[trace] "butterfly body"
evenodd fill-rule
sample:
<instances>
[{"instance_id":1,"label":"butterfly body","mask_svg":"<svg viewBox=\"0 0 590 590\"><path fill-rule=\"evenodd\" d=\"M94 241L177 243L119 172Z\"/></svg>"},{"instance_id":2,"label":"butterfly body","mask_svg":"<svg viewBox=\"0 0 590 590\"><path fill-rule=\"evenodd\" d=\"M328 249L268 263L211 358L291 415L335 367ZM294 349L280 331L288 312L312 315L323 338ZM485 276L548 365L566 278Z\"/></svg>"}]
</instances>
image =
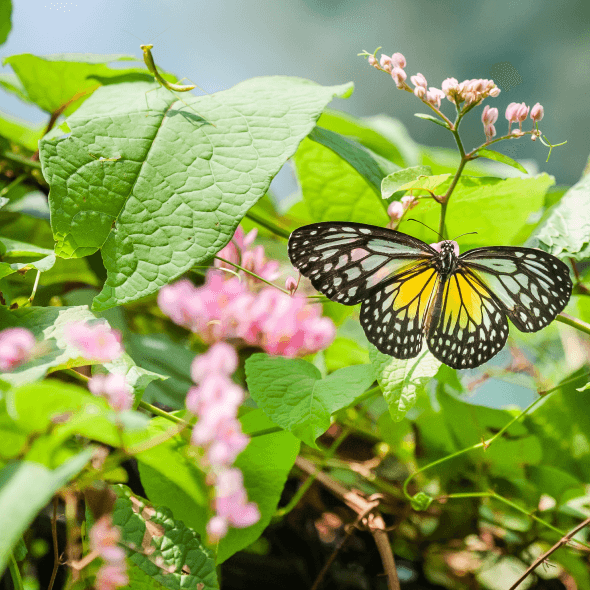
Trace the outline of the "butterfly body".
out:
<instances>
[{"instance_id":1,"label":"butterfly body","mask_svg":"<svg viewBox=\"0 0 590 590\"><path fill-rule=\"evenodd\" d=\"M554 256L536 249L499 246L473 249L459 255L458 243L446 240L432 246L403 233L365 224L341 222L324 222L305 226L293 231L289 241L289 258L303 275L309 277L314 287L332 300L347 305L361 304L360 320L369 341L382 352L400 359L413 358L421 351L424 340L434 356L452 368L472 368L484 363L504 347L508 334L508 317L520 331L534 332L548 325L569 301L572 285L567 266Z\"/></svg>"}]
</instances>

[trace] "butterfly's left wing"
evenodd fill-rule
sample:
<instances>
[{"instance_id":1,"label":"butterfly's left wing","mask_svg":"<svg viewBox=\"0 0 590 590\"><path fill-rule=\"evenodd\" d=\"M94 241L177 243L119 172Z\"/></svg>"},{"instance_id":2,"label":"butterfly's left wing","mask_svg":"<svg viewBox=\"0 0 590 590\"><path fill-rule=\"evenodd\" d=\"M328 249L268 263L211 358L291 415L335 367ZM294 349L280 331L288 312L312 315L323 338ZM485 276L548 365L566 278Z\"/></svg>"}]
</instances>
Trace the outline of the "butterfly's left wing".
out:
<instances>
[{"instance_id":1,"label":"butterfly's left wing","mask_svg":"<svg viewBox=\"0 0 590 590\"><path fill-rule=\"evenodd\" d=\"M309 277L314 287L330 299L346 305L354 305L368 298L379 284L384 285L396 275L421 262L428 262L438 253L424 242L400 232L370 225L348 222L322 222L299 227L289 237L288 252L292 263L304 276Z\"/></svg>"},{"instance_id":2,"label":"butterfly's left wing","mask_svg":"<svg viewBox=\"0 0 590 590\"><path fill-rule=\"evenodd\" d=\"M468 269L494 293L504 311L516 327L523 332L535 332L545 327L564 309L571 295L572 285L567 265L554 256L543 251L527 248L498 246L470 250L459 257L460 266Z\"/></svg>"},{"instance_id":3,"label":"butterfly's left wing","mask_svg":"<svg viewBox=\"0 0 590 590\"><path fill-rule=\"evenodd\" d=\"M427 326L427 346L435 357L452 368L463 369L476 367L486 362L501 350L506 342L508 334L508 323L499 300L467 269L459 267L450 274L443 277L433 301Z\"/></svg>"}]
</instances>

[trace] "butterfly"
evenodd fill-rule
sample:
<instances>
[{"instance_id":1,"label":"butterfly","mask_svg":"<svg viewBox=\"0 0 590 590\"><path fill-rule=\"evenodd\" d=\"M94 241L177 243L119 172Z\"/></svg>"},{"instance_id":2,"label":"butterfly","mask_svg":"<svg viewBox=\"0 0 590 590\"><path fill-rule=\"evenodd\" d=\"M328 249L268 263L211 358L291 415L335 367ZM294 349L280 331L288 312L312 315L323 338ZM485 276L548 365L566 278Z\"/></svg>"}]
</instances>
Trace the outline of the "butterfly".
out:
<instances>
[{"instance_id":1,"label":"butterfly","mask_svg":"<svg viewBox=\"0 0 590 590\"><path fill-rule=\"evenodd\" d=\"M323 222L304 226L295 230L289 238L288 251L291 262L302 274L310 279L314 287L333 301L347 305L361 304L360 321L368 339L379 351L399 359L409 359L418 355L425 339L430 352L439 360L452 368L463 369L476 367L488 361L504 347L509 331L507 317L522 332L535 332L548 325L566 305L571 295L572 285L567 265L551 254L531 248L498 246L476 248L459 255L459 245L450 239L431 245L398 231L353 222Z\"/></svg>"}]
</instances>

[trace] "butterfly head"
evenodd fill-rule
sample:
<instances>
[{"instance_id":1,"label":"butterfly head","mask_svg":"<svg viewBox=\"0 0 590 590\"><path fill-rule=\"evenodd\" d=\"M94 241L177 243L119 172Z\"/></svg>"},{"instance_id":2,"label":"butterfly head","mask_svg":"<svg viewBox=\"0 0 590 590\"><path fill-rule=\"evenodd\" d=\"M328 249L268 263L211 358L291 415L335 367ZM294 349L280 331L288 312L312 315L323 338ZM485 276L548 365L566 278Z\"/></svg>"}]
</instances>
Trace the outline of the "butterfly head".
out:
<instances>
[{"instance_id":1,"label":"butterfly head","mask_svg":"<svg viewBox=\"0 0 590 590\"><path fill-rule=\"evenodd\" d=\"M455 269L459 253L459 247L457 242L453 240L444 240L440 242L431 244L431 247L439 253L437 260L437 270L442 274L450 274Z\"/></svg>"}]
</instances>

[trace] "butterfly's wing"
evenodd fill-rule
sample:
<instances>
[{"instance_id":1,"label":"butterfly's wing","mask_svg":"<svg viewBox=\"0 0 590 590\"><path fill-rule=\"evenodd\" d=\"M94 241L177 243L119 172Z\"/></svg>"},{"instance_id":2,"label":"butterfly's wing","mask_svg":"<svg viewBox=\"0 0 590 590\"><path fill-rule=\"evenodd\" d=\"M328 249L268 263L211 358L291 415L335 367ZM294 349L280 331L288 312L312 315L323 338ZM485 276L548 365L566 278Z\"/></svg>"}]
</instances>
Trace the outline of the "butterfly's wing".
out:
<instances>
[{"instance_id":1,"label":"butterfly's wing","mask_svg":"<svg viewBox=\"0 0 590 590\"><path fill-rule=\"evenodd\" d=\"M416 356L422 348L424 329L433 295L439 282L439 275L431 260L416 262L409 268L395 276L382 286L375 290L363 301L360 316L361 323L368 339L380 351L399 359L408 359Z\"/></svg>"},{"instance_id":2,"label":"butterfly's wing","mask_svg":"<svg viewBox=\"0 0 590 590\"><path fill-rule=\"evenodd\" d=\"M434 297L427 327L427 343L430 350L435 357L452 368L463 369L472 368L483 364L500 351L506 343L508 332L508 323L499 300L478 279L469 269L459 266L454 272L441 278L439 287Z\"/></svg>"},{"instance_id":3,"label":"butterfly's wing","mask_svg":"<svg viewBox=\"0 0 590 590\"><path fill-rule=\"evenodd\" d=\"M460 265L467 268L489 288L499 301L502 308L514 325L523 332L535 332L547 326L566 305L571 295L572 285L567 265L552 255L537 249L504 247L503 246L472 249L460 256Z\"/></svg>"},{"instance_id":4,"label":"butterfly's wing","mask_svg":"<svg viewBox=\"0 0 590 590\"><path fill-rule=\"evenodd\" d=\"M405 271L420 262L429 262L438 253L424 242L400 232L370 225L348 222L322 222L301 227L295 230L289 238L288 251L292 263L304 276L309 277L314 287L330 299L346 305L354 305L368 298L379 285L383 286L397 274Z\"/></svg>"}]
</instances>

